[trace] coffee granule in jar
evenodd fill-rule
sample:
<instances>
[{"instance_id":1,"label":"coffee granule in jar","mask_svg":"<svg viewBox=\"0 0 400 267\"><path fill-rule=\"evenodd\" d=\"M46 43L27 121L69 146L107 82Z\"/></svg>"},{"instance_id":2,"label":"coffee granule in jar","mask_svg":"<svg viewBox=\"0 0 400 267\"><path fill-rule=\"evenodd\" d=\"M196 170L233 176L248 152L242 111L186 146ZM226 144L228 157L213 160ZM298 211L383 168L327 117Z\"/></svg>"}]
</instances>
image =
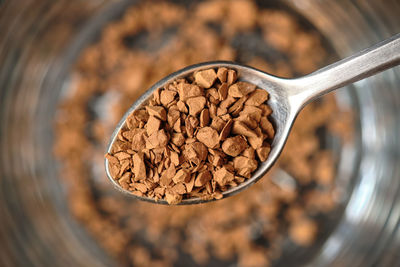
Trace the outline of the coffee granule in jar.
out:
<instances>
[{"instance_id":1,"label":"coffee granule in jar","mask_svg":"<svg viewBox=\"0 0 400 267\"><path fill-rule=\"evenodd\" d=\"M104 152L108 139L122 115L144 90L169 73L195 63L214 60L237 61L278 76L291 77L309 73L327 61L325 48L321 44L321 36L312 29L305 28L291 13L284 10L258 6L255 1L231 0L213 0L195 3L191 8L165 1L143 1L126 10L122 18L106 25L99 39L83 51L73 72L66 96L60 104L56 119L54 151L61 164L60 175L66 185L68 202L70 211L107 253L123 266L206 266L266 266L285 261L286 243L293 243L300 254L307 254L308 247L314 249L325 234L325 224L331 221L330 213L338 209L338 190L335 183L337 158L320 133L325 132L335 138L335 143L351 140L352 125L351 114L337 107L333 95L324 96L318 103L311 103L299 115L280 158L272 170L255 185L235 196L206 205L178 206L155 205L125 197L109 185L104 173ZM210 114L199 112L199 123L205 125ZM262 48L247 49L247 44L262 44ZM171 138L177 144L185 141L179 135ZM227 98L227 88L222 87L218 94ZM180 173L176 180L185 179L185 173ZM220 121L216 121L213 126L222 127ZM178 108L184 111L184 105L177 103ZM164 115L157 110L150 110L155 114ZM271 53L262 53L269 46ZM251 155L253 151L246 151L241 154ZM227 73L227 79L232 79L234 75ZM217 77L225 75L217 72ZM138 191L145 189L139 185Z\"/></svg>"},{"instance_id":2,"label":"coffee granule in jar","mask_svg":"<svg viewBox=\"0 0 400 267\"><path fill-rule=\"evenodd\" d=\"M222 192L234 187L248 179L257 168L259 163L267 159L270 149L270 145L275 133L274 127L268 118L272 111L266 102L269 96L268 92L244 81L237 81L238 76L235 70L221 67L217 69L207 69L198 71L188 77L176 80L156 90L146 104L131 113L127 118L124 126L120 131L110 153L105 156L108 160L110 173L113 179L117 180L120 186L138 196L145 196L157 200L164 199L170 204L178 204L184 198L200 197L202 199L222 199Z\"/></svg>"}]
</instances>

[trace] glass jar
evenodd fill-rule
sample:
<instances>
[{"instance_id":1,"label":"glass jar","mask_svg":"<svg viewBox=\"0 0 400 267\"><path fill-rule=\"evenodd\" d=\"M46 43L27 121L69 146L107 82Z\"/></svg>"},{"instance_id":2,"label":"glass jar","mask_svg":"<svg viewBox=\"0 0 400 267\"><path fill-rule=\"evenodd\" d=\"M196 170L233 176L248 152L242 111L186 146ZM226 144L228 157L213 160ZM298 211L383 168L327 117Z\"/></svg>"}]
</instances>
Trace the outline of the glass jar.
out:
<instances>
[{"instance_id":1,"label":"glass jar","mask_svg":"<svg viewBox=\"0 0 400 267\"><path fill-rule=\"evenodd\" d=\"M2 66L0 73L0 193L1 243L0 260L4 265L71 266L107 266L116 265L75 220L69 212L66 200L66 188L59 175L58 164L53 155L52 146L54 138L53 123L58 103L64 93L72 65L84 47L97 36L104 25L119 16L133 1L74 1L60 0L58 1L26 1L22 7L17 1L10 1L0 6L0 59ZM400 261L400 193L400 118L398 114L400 107L400 76L398 67L354 84L342 92L337 93L338 103L352 107L355 117L356 137L349 146L340 148L337 181L345 191L342 210L336 214L335 224L328 237L321 240L306 265L315 266L393 266ZM396 1L349 1L307 0L293 1L287 0L281 2L303 16L321 32L340 58L347 56L394 34L400 31L400 4Z\"/></svg>"}]
</instances>

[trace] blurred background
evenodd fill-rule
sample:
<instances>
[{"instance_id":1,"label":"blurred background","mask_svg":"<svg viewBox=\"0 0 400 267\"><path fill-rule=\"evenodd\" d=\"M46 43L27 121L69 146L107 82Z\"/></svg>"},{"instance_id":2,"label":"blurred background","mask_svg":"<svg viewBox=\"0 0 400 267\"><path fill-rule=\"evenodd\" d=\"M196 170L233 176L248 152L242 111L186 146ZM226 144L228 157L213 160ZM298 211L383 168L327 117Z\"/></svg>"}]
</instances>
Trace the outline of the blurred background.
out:
<instances>
[{"instance_id":1,"label":"blurred background","mask_svg":"<svg viewBox=\"0 0 400 267\"><path fill-rule=\"evenodd\" d=\"M218 59L237 61L282 77L295 77L306 74L400 32L400 2L395 0L304 0L292 1L230 0L112 1L90 0L19 0L0 2L0 266L400 266L400 67L394 68L323 97L305 109L298 118L281 158L273 170L256 185L237 196L211 204L187 207L168 207L138 202L117 192L107 181L104 171L103 158L108 139L122 114L141 93L162 77L189 64Z\"/></svg>"}]
</instances>

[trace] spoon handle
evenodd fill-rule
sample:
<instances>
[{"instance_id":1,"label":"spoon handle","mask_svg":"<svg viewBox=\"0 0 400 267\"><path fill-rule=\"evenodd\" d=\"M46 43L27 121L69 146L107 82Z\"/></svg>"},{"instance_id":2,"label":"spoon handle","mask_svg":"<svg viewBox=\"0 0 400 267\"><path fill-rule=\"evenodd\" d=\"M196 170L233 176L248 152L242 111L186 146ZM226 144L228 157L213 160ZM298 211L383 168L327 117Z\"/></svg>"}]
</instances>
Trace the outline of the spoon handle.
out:
<instances>
[{"instance_id":1,"label":"spoon handle","mask_svg":"<svg viewBox=\"0 0 400 267\"><path fill-rule=\"evenodd\" d=\"M400 33L373 46L344 59L339 61L301 78L291 80L294 90L292 96L294 101L303 106L315 98L334 90L368 77L385 70L400 64Z\"/></svg>"}]
</instances>

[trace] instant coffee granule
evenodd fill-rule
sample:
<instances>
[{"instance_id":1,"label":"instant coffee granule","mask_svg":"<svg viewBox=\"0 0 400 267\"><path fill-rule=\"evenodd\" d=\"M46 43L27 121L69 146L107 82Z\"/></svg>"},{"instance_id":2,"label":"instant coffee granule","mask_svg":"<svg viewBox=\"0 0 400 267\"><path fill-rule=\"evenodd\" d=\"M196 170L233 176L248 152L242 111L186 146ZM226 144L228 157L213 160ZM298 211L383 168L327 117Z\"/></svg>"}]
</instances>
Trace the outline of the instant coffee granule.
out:
<instances>
[{"instance_id":1,"label":"instant coffee granule","mask_svg":"<svg viewBox=\"0 0 400 267\"><path fill-rule=\"evenodd\" d=\"M138 196L146 196L155 200L164 199L170 204L178 204L184 198L200 197L202 199L222 199L222 192L234 187L248 179L257 168L259 163L266 160L270 151L270 145L275 133L274 127L268 118L272 111L266 103L269 96L268 92L248 82L238 81L236 70L220 67L221 68L200 70L185 78L178 79L155 91L151 99L128 116L112 147L111 153L104 156L108 159L110 173L113 179L117 180L120 186Z\"/></svg>"},{"instance_id":2,"label":"instant coffee granule","mask_svg":"<svg viewBox=\"0 0 400 267\"><path fill-rule=\"evenodd\" d=\"M189 7L164 1L144 1L126 10L121 18L106 25L99 39L83 51L73 71L66 95L59 107L56 120L54 150L62 166L60 174L66 186L70 211L102 247L123 266L232 266L267 266L291 260L298 264L302 261L293 250L303 253L320 245L313 241L327 236L324 229L334 218L330 217L338 208L339 191L335 184L337 156L329 147L329 136L342 143L351 140L351 113L338 109L333 95L328 95L309 105L298 116L281 157L269 173L253 186L237 195L205 205L181 206L164 206L141 202L125 196L111 187L104 173L104 152L109 138L118 121L133 102L148 88L162 77L191 64L213 60L231 60L255 67L277 76L292 77L311 72L328 62L319 33L306 27L291 13L281 9L258 6L254 1L233 0L229 1L211 0L196 3Z\"/></svg>"}]
</instances>

